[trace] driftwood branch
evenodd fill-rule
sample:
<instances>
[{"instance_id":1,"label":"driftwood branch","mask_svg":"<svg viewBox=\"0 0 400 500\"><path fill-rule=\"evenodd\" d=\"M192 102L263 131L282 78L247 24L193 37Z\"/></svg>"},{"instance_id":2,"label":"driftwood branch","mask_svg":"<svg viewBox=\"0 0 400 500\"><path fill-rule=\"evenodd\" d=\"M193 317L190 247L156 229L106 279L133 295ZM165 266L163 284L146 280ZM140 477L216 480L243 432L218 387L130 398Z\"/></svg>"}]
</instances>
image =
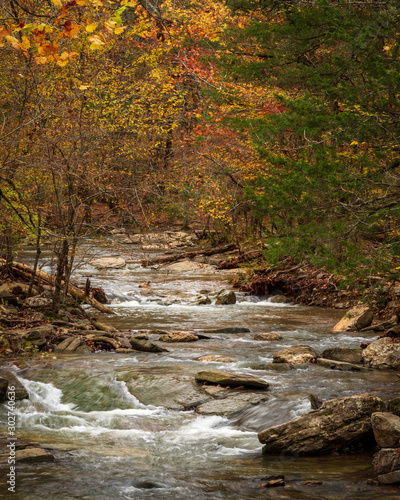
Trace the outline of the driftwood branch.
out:
<instances>
[{"instance_id":1,"label":"driftwood branch","mask_svg":"<svg viewBox=\"0 0 400 500\"><path fill-rule=\"evenodd\" d=\"M100 311L109 314L116 314L112 310L108 308L89 295L83 290L76 286L68 282L67 292L73 297L83 301ZM28 265L17 262L13 262L12 266L16 269L30 275L34 273L37 279L39 279L53 286L55 285L55 278L41 270L37 269L34 272L34 269ZM0 259L0 264L6 264L6 261L4 259Z\"/></svg>"},{"instance_id":2,"label":"driftwood branch","mask_svg":"<svg viewBox=\"0 0 400 500\"><path fill-rule=\"evenodd\" d=\"M151 260L143 259L141 262L142 266L145 267L151 266L157 264L169 263L174 262L185 259L192 259L199 255L204 255L208 256L212 255L226 252L234 250L238 248L236 244L231 244L212 249L202 250L190 252L186 252L174 255L159 258Z\"/></svg>"}]
</instances>

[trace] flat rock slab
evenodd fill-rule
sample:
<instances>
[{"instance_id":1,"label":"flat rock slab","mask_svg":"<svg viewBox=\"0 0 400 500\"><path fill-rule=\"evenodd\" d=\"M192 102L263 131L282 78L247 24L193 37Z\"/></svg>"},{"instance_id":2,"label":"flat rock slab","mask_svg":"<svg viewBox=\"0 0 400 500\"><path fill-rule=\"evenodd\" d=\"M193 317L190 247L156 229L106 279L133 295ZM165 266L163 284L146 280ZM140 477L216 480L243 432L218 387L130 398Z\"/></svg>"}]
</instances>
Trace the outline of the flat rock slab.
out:
<instances>
[{"instance_id":1,"label":"flat rock slab","mask_svg":"<svg viewBox=\"0 0 400 500\"><path fill-rule=\"evenodd\" d=\"M358 396L354 396L326 401L318 410L311 411L292 421L281 424L262 431L258 435L260 442L264 444L263 453L271 454L290 453L296 455L313 455L328 454L364 440L372 436L371 414L380 411L384 411L385 407L383 400L370 394L363 394Z\"/></svg>"},{"instance_id":2,"label":"flat rock slab","mask_svg":"<svg viewBox=\"0 0 400 500\"><path fill-rule=\"evenodd\" d=\"M164 265L160 268L167 270L181 272L192 271L196 271L215 270L216 266L196 262L189 260L181 260L183 261L175 262L170 264Z\"/></svg>"},{"instance_id":3,"label":"flat rock slab","mask_svg":"<svg viewBox=\"0 0 400 500\"><path fill-rule=\"evenodd\" d=\"M213 384L234 387L245 387L261 389L268 389L269 385L268 383L261 379L246 375L214 370L207 370L196 373L195 378L198 382L205 382Z\"/></svg>"},{"instance_id":4,"label":"flat rock slab","mask_svg":"<svg viewBox=\"0 0 400 500\"><path fill-rule=\"evenodd\" d=\"M215 414L225 416L229 416L242 411L250 407L266 400L268 398L263 395L251 393L244 393L240 394L234 394L222 399L214 399L200 405L196 408L196 412L203 415L210 415Z\"/></svg>"},{"instance_id":5,"label":"flat rock slab","mask_svg":"<svg viewBox=\"0 0 400 500\"><path fill-rule=\"evenodd\" d=\"M359 348L333 347L335 348L329 348L325 349L322 353L322 358L339 361L355 364L362 363L362 355L363 349Z\"/></svg>"},{"instance_id":6,"label":"flat rock slab","mask_svg":"<svg viewBox=\"0 0 400 500\"><path fill-rule=\"evenodd\" d=\"M326 368L343 371L367 371L369 370L359 365L357 365L345 362L328 359L322 358L318 358L317 360L317 364Z\"/></svg>"},{"instance_id":7,"label":"flat rock slab","mask_svg":"<svg viewBox=\"0 0 400 500\"><path fill-rule=\"evenodd\" d=\"M122 257L104 257L102 258L96 259L91 262L91 264L95 267L99 269L110 269L114 268L117 269L125 267L126 263L125 259Z\"/></svg>"},{"instance_id":8,"label":"flat rock slab","mask_svg":"<svg viewBox=\"0 0 400 500\"><path fill-rule=\"evenodd\" d=\"M212 396L207 394L198 386L190 375L161 373L157 370L144 373L140 373L136 372L124 377L128 389L142 404L149 405L161 406L167 409L174 410L190 410L211 399Z\"/></svg>"}]
</instances>

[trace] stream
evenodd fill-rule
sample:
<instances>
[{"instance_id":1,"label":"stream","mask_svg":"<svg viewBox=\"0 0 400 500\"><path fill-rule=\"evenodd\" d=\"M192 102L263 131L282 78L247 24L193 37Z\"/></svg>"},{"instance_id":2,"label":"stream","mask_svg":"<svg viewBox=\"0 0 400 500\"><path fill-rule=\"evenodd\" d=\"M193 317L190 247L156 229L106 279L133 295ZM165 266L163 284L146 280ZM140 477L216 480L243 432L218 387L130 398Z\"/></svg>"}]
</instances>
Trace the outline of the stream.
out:
<instances>
[{"instance_id":1,"label":"stream","mask_svg":"<svg viewBox=\"0 0 400 500\"><path fill-rule=\"evenodd\" d=\"M228 499L235 500L263 498L286 499L365 499L400 498L399 488L366 483L373 476L370 455L325 456L314 458L301 458L284 454L273 457L262 456L257 431L298 417L310 410L309 394L316 394L323 400L370 392L386 400L399 394L396 373L375 371L353 372L329 370L316 365L308 365L289 371L256 370L253 365L271 362L275 351L297 344L309 344L320 354L325 348L337 346L355 347L375 339L377 335L356 333L332 334L330 330L342 315L344 311L271 303L268 297L249 297L237 292L237 304L223 306L195 304L200 290L213 292L230 287L231 272L205 270L177 272L139 266L143 253L129 248L118 250L124 252L128 262L124 268L99 271L87 263L79 269L75 277L81 285L89 275L93 286L101 286L112 300L111 308L117 313L114 317L98 314L98 320L122 330L142 331L154 330L199 332L212 338L184 344L161 344L170 352L126 354L103 352L87 355L63 355L30 361L28 369L14 371L30 394L30 399L17 402L18 439L28 438L51 450L57 460L52 463L18 465L17 473L17 493L12 495L1 485L0 496L25 500L46 498L94 500L111 499ZM194 378L195 373L206 368L243 373L261 378L270 384L265 401L230 416L197 413L182 401L173 400L173 395L182 390L181 381ZM285 475L286 487L259 488L267 476ZM261 332L278 332L284 339L272 342L254 341L254 335ZM234 358L231 362L202 362L197 359L205 355L216 355ZM5 406L1 405L1 431L5 432ZM24 251L25 263L32 262L34 252ZM106 246L96 250L99 256L110 255ZM157 340L159 335L150 332L150 340ZM44 263L50 254L43 254Z\"/></svg>"}]
</instances>

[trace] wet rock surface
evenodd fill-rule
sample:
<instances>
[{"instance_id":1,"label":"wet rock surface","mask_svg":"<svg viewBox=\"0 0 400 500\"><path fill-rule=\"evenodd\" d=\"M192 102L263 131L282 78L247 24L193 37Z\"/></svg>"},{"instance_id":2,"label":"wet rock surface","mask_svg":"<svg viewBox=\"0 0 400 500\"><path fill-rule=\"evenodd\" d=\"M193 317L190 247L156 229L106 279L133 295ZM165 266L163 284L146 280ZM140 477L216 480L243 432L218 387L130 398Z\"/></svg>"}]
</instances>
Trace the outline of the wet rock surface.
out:
<instances>
[{"instance_id":1,"label":"wet rock surface","mask_svg":"<svg viewBox=\"0 0 400 500\"><path fill-rule=\"evenodd\" d=\"M274 353L273 363L286 363L299 364L310 363L314 362L317 358L317 354L315 350L311 347L307 345L297 345L282 350Z\"/></svg>"},{"instance_id":2,"label":"wet rock surface","mask_svg":"<svg viewBox=\"0 0 400 500\"><path fill-rule=\"evenodd\" d=\"M284 452L301 455L314 455L331 453L372 437L371 414L385 409L385 403L379 398L369 394L354 396L327 401L319 409L307 413L295 420L261 431L258 435L260 442L264 444L263 453L270 454L277 454Z\"/></svg>"}]
</instances>

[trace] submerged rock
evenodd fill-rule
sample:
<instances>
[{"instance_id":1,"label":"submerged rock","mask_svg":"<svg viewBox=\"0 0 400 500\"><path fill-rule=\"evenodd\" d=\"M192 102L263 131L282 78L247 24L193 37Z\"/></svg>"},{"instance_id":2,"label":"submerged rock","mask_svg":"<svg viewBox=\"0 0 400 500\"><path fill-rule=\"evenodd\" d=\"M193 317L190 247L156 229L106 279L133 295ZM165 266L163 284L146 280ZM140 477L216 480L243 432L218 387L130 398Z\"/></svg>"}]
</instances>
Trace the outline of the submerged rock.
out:
<instances>
[{"instance_id":1,"label":"submerged rock","mask_svg":"<svg viewBox=\"0 0 400 500\"><path fill-rule=\"evenodd\" d=\"M383 337L373 342L363 350L362 357L365 364L373 368L382 369L400 369L400 343L394 342L390 337Z\"/></svg>"},{"instance_id":2,"label":"submerged rock","mask_svg":"<svg viewBox=\"0 0 400 500\"><path fill-rule=\"evenodd\" d=\"M198 382L205 382L213 384L222 385L233 387L245 387L265 389L269 387L268 383L261 379L246 375L214 370L207 370L196 373L195 378Z\"/></svg>"},{"instance_id":3,"label":"submerged rock","mask_svg":"<svg viewBox=\"0 0 400 500\"><path fill-rule=\"evenodd\" d=\"M131 343L132 348L138 351L151 352L168 352L168 350L156 344L156 343L145 340L141 340L134 337L129 338L130 345Z\"/></svg>"},{"instance_id":4,"label":"submerged rock","mask_svg":"<svg viewBox=\"0 0 400 500\"><path fill-rule=\"evenodd\" d=\"M378 412L372 414L371 419L372 427L377 445L381 448L400 448L400 417L387 412Z\"/></svg>"},{"instance_id":5,"label":"submerged rock","mask_svg":"<svg viewBox=\"0 0 400 500\"><path fill-rule=\"evenodd\" d=\"M211 362L230 363L235 362L238 360L235 358L227 356L210 355L206 355L200 357L196 359L196 361L205 362Z\"/></svg>"},{"instance_id":6,"label":"submerged rock","mask_svg":"<svg viewBox=\"0 0 400 500\"><path fill-rule=\"evenodd\" d=\"M238 394L234 394L222 399L214 399L200 405L196 408L196 412L205 415L217 414L219 415L230 416L234 414L266 400L268 398L263 395L251 393L242 393Z\"/></svg>"},{"instance_id":7,"label":"submerged rock","mask_svg":"<svg viewBox=\"0 0 400 500\"><path fill-rule=\"evenodd\" d=\"M371 415L376 412L383 411L385 407L384 402L378 397L367 394L326 401L318 410L310 411L294 421L284 423L262 431L258 435L260 442L264 444L263 453L276 454L283 452L298 455L314 455L325 454L341 450L351 445L371 438L372 434Z\"/></svg>"},{"instance_id":8,"label":"submerged rock","mask_svg":"<svg viewBox=\"0 0 400 500\"><path fill-rule=\"evenodd\" d=\"M328 359L322 358L318 358L316 361L317 365L322 366L326 368L343 371L367 371L367 369L362 367L362 366L349 363L345 362Z\"/></svg>"},{"instance_id":9,"label":"submerged rock","mask_svg":"<svg viewBox=\"0 0 400 500\"><path fill-rule=\"evenodd\" d=\"M307 345L296 345L291 347L275 352L273 358L273 363L286 363L299 364L310 363L316 360L317 354L314 349Z\"/></svg>"},{"instance_id":10,"label":"submerged rock","mask_svg":"<svg viewBox=\"0 0 400 500\"><path fill-rule=\"evenodd\" d=\"M358 306L348 311L340 321L336 324L332 330L332 332L347 331L357 331L368 326L372 323L373 319L373 312L368 306L362 305L363 306Z\"/></svg>"}]
</instances>

